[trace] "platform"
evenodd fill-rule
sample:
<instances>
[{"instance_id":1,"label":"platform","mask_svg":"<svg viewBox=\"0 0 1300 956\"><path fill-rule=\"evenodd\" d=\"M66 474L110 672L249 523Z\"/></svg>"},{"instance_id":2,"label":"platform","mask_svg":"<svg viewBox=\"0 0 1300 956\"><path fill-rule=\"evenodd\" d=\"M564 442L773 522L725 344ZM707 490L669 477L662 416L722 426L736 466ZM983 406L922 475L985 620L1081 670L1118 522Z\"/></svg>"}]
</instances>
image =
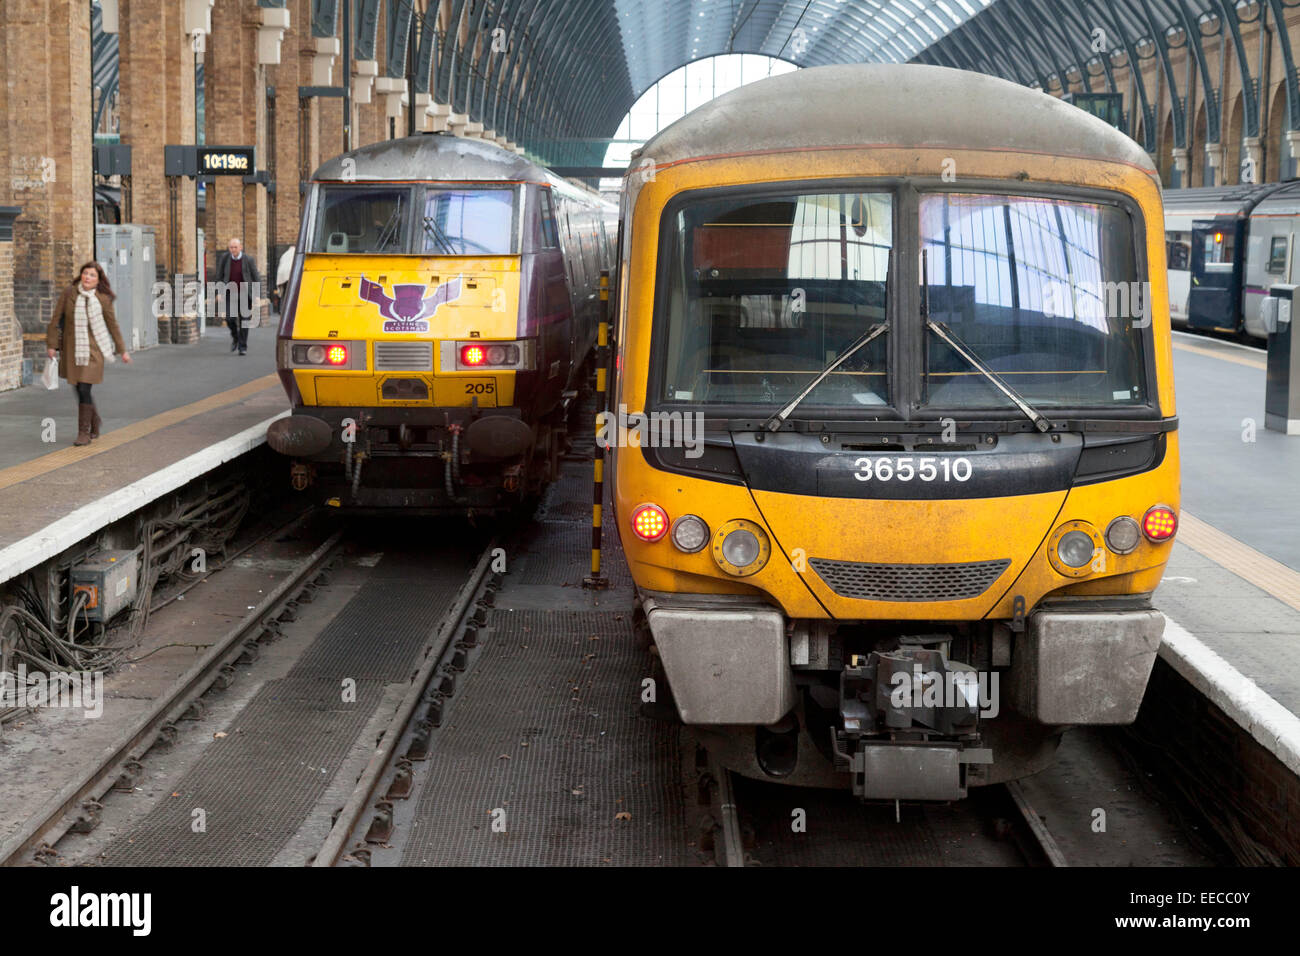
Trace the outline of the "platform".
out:
<instances>
[{"instance_id":1,"label":"platform","mask_svg":"<svg viewBox=\"0 0 1300 956\"><path fill-rule=\"evenodd\" d=\"M275 373L273 330L252 330L249 353L242 357L230 352L226 335L211 335L192 346L158 348L132 354L133 364L118 362L107 368L104 384L94 386L94 396L104 422L101 436L88 446L73 447L76 430L76 392L64 382L53 392L37 385L0 394L0 583L17 575L163 494L264 442L265 426L289 407Z\"/></svg>"}]
</instances>

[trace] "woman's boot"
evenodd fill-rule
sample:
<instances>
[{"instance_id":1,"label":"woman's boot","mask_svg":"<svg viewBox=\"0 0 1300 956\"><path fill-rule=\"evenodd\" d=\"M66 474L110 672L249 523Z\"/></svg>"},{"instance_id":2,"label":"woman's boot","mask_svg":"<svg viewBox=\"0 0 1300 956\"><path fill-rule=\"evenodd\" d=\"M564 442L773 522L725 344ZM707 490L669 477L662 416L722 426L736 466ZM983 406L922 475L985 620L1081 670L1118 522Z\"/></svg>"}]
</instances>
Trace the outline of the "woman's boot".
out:
<instances>
[{"instance_id":1,"label":"woman's boot","mask_svg":"<svg viewBox=\"0 0 1300 956\"><path fill-rule=\"evenodd\" d=\"M89 433L89 436L92 441L100 436L100 430L102 421L98 413L97 408L92 401L90 407L92 412L92 416Z\"/></svg>"},{"instance_id":2,"label":"woman's boot","mask_svg":"<svg viewBox=\"0 0 1300 956\"><path fill-rule=\"evenodd\" d=\"M73 444L77 446L89 445L91 440L90 432L94 409L92 405L78 404L78 434Z\"/></svg>"}]
</instances>

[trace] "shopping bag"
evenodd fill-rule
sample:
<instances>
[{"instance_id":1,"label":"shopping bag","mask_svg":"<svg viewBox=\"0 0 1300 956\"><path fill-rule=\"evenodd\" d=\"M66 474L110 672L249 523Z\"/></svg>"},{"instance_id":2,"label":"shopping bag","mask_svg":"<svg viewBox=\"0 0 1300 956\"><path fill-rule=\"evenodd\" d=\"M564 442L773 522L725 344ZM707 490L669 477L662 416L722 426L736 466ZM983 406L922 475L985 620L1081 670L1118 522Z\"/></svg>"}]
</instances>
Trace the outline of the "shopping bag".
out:
<instances>
[{"instance_id":1,"label":"shopping bag","mask_svg":"<svg viewBox=\"0 0 1300 956\"><path fill-rule=\"evenodd\" d=\"M57 389L59 381L58 366L58 356L47 360L42 376L42 383L47 390L52 390Z\"/></svg>"}]
</instances>

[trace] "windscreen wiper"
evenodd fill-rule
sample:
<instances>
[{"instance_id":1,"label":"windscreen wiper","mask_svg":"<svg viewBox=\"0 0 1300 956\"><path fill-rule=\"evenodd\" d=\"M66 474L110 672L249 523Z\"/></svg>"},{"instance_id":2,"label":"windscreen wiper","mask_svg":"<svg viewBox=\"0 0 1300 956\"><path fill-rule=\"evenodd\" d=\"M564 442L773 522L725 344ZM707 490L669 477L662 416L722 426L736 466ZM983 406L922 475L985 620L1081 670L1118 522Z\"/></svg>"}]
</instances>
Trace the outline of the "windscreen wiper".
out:
<instances>
[{"instance_id":1,"label":"windscreen wiper","mask_svg":"<svg viewBox=\"0 0 1300 956\"><path fill-rule=\"evenodd\" d=\"M921 249L921 314L924 324L996 387L1001 393L1015 404L1033 423L1040 432L1047 432L1052 426L1049 420L1026 402L1016 391L991 369L943 323L931 318L929 304L928 261L927 250Z\"/></svg>"},{"instance_id":2,"label":"windscreen wiper","mask_svg":"<svg viewBox=\"0 0 1300 956\"><path fill-rule=\"evenodd\" d=\"M792 412L809 394L837 368L853 355L890 328L887 321L874 326L866 331L848 348L822 370L796 397L766 420L763 427L768 431L773 432L777 431Z\"/></svg>"},{"instance_id":3,"label":"windscreen wiper","mask_svg":"<svg viewBox=\"0 0 1300 956\"><path fill-rule=\"evenodd\" d=\"M1050 421L1026 402L1018 393L999 376L985 365L944 323L926 317L926 325L968 363L987 379L1028 417L1032 420L1036 428L1041 432L1047 432L1052 426Z\"/></svg>"},{"instance_id":4,"label":"windscreen wiper","mask_svg":"<svg viewBox=\"0 0 1300 956\"><path fill-rule=\"evenodd\" d=\"M424 229L426 234L431 236L438 244L443 254L452 255L456 254L453 249L450 240L438 225L433 217L425 216L423 220Z\"/></svg>"}]
</instances>

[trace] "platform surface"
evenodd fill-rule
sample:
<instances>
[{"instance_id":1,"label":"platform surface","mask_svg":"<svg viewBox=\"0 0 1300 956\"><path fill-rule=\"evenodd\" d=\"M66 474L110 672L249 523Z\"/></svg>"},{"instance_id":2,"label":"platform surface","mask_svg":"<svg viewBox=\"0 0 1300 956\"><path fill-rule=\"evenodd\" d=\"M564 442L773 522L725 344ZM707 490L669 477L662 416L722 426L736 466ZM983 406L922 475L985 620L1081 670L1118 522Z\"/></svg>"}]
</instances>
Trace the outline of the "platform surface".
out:
<instances>
[{"instance_id":1,"label":"platform surface","mask_svg":"<svg viewBox=\"0 0 1300 956\"><path fill-rule=\"evenodd\" d=\"M104 384L94 386L94 397L103 419L102 435L88 446L76 447L76 391L63 382L53 391L35 385L0 394L0 554L78 512L93 522L94 515L83 511L118 491L164 471L191 456L213 448L287 410L288 404L275 374L274 339L269 329L254 329L246 357L229 352L229 337L210 335L193 346L164 346L132 354L133 364L115 363L106 370Z\"/></svg>"}]
</instances>

